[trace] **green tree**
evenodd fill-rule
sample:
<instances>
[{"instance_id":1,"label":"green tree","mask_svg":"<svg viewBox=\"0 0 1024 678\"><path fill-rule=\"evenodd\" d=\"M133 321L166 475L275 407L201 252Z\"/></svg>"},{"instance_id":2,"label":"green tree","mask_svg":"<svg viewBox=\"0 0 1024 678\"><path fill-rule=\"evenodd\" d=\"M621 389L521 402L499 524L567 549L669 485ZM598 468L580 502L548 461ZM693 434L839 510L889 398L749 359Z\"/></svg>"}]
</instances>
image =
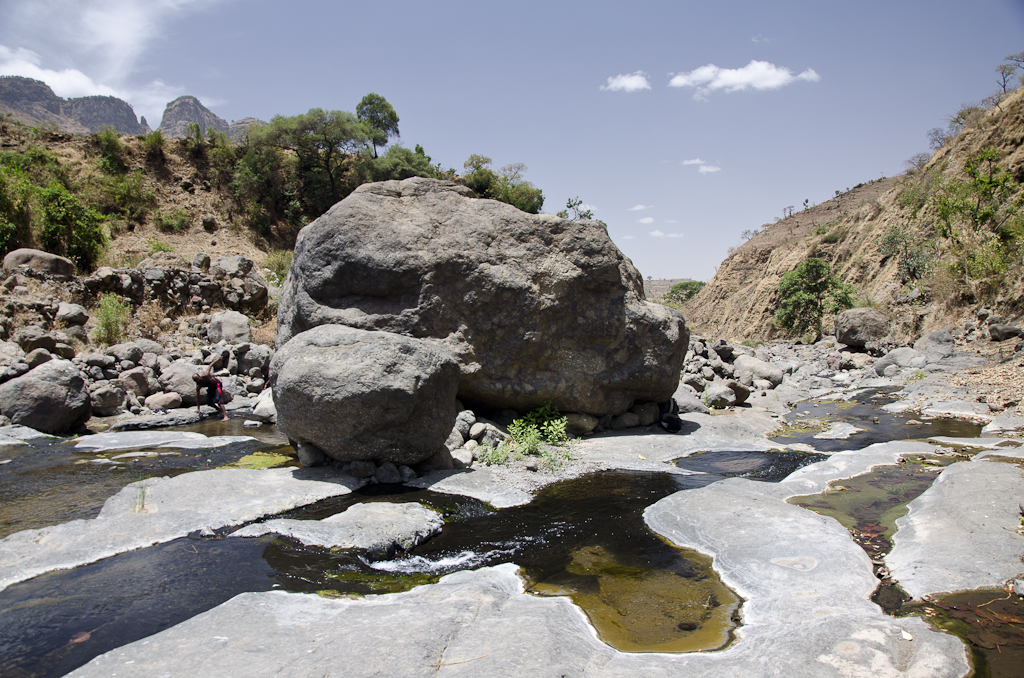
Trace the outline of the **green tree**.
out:
<instances>
[{"instance_id":1,"label":"green tree","mask_svg":"<svg viewBox=\"0 0 1024 678\"><path fill-rule=\"evenodd\" d=\"M664 300L680 305L684 304L694 297L699 291L705 287L706 283L701 281L685 281L673 285L669 291L663 297Z\"/></svg>"},{"instance_id":2,"label":"green tree","mask_svg":"<svg viewBox=\"0 0 1024 678\"><path fill-rule=\"evenodd\" d=\"M102 217L93 209L83 205L65 188L61 184L54 182L49 186L38 191L38 199L42 214L41 244L45 250L71 259L80 270L90 270L106 242L106 236L102 227Z\"/></svg>"},{"instance_id":3,"label":"green tree","mask_svg":"<svg viewBox=\"0 0 1024 678\"><path fill-rule=\"evenodd\" d=\"M389 138L399 136L398 122L399 118L393 107L381 96L375 93L370 93L363 97L356 109L356 116L367 128L367 134L372 145L374 158L377 158L377 147L386 145Z\"/></svg>"},{"instance_id":4,"label":"green tree","mask_svg":"<svg viewBox=\"0 0 1024 678\"><path fill-rule=\"evenodd\" d=\"M774 316L776 326L792 334L803 334L811 330L815 332L814 341L822 337L822 320L825 313L833 313L853 307L852 287L840 281L833 273L830 266L822 260L814 257L808 257L793 270L783 276L778 285L780 305Z\"/></svg>"},{"instance_id":5,"label":"green tree","mask_svg":"<svg viewBox=\"0 0 1024 678\"><path fill-rule=\"evenodd\" d=\"M501 168L497 174L497 182L490 187L495 199L512 205L525 212L536 214L541 210L544 200L542 192L531 183L522 178L528 168L522 163L512 163Z\"/></svg>"},{"instance_id":6,"label":"green tree","mask_svg":"<svg viewBox=\"0 0 1024 678\"><path fill-rule=\"evenodd\" d=\"M271 121L262 138L282 148L293 151L296 155L298 178L302 185L302 197L310 216L319 216L348 193L343 177L345 170L343 163L346 156L356 153L365 147L367 141L366 126L360 123L353 114L342 111L327 111L314 107L306 113L291 117L275 116Z\"/></svg>"},{"instance_id":7,"label":"green tree","mask_svg":"<svg viewBox=\"0 0 1024 678\"><path fill-rule=\"evenodd\" d=\"M566 209L556 213L557 216L569 220L571 212L571 220L588 220L593 219L593 211L590 209L580 209L583 205L582 200L577 197L574 199L568 199L566 205Z\"/></svg>"},{"instance_id":8,"label":"green tree","mask_svg":"<svg viewBox=\"0 0 1024 678\"><path fill-rule=\"evenodd\" d=\"M400 180L416 176L427 177L434 177L436 173L435 169L430 163L430 157L425 155L421 146L417 146L417 152L397 145L389 148L384 155L378 158L365 158L361 168L366 178L370 181Z\"/></svg>"}]
</instances>

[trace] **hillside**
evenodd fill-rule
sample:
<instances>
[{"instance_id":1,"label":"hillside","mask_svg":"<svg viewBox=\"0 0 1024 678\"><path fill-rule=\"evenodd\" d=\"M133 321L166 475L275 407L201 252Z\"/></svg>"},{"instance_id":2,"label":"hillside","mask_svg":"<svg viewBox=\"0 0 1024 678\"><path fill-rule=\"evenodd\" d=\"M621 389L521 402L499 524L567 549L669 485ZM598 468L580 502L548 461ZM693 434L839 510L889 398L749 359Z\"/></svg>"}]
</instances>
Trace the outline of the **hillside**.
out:
<instances>
[{"instance_id":1,"label":"hillside","mask_svg":"<svg viewBox=\"0 0 1024 678\"><path fill-rule=\"evenodd\" d=\"M781 277L810 255L826 260L843 281L856 287L859 303L883 308L894 321L895 340L903 341L963 319L981 305L1011 320L1024 314L1021 252L1024 224L1010 213L1024 194L1024 88L1010 95L999 106L979 114L962 132L935 153L923 167L901 176L867 182L833 199L766 226L726 258L706 287L691 301L686 310L687 319L701 334L733 340L782 338L772 321L778 302L776 290ZM1002 222L998 234L962 228L959 246L953 238L942 236L942 205L956 204L976 209L980 198L969 191L970 179L964 167L985 149L994 149L995 170L1006 170L1003 185L1009 193L1001 196L995 212ZM904 231L906 245L926 268L913 280L901 275L898 256L884 256L881 250L882 239ZM973 272L965 276L960 261Z\"/></svg>"},{"instance_id":2,"label":"hillside","mask_svg":"<svg viewBox=\"0 0 1024 678\"><path fill-rule=\"evenodd\" d=\"M30 126L45 124L55 125L58 130L75 134L87 134L97 132L105 126L112 127L122 134L143 134L151 131L145 119L138 120L131 106L122 100L111 96L91 96L67 99L56 96L48 85L40 81L18 76L0 76L0 116L8 115L14 120Z\"/></svg>"}]
</instances>

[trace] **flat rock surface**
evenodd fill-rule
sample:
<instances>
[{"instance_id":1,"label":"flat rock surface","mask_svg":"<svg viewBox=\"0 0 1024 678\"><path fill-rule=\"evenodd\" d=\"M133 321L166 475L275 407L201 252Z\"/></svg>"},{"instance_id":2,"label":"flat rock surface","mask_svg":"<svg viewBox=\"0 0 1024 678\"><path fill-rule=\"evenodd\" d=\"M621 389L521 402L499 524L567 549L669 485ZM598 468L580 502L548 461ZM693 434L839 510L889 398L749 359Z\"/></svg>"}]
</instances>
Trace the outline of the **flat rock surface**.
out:
<instances>
[{"instance_id":1,"label":"flat rock surface","mask_svg":"<svg viewBox=\"0 0 1024 678\"><path fill-rule=\"evenodd\" d=\"M355 479L326 469L279 468L258 470L226 469L192 472L172 478L154 478L131 484L106 501L98 517L90 520L77 520L55 526L18 532L0 541L0 589L48 571L71 568L117 554L185 536L196 530L211 531L225 526L240 524L330 497L349 493L359 485Z\"/></svg>"},{"instance_id":2,"label":"flat rock surface","mask_svg":"<svg viewBox=\"0 0 1024 678\"><path fill-rule=\"evenodd\" d=\"M271 533L285 535L308 545L316 545L331 548L356 548L379 552L393 552L397 547L406 551L441 531L444 521L437 512L414 502L398 504L387 502L373 502L355 505L342 512L320 521L285 519L277 519L251 524L233 533L237 537L256 537Z\"/></svg>"},{"instance_id":3,"label":"flat rock surface","mask_svg":"<svg viewBox=\"0 0 1024 678\"><path fill-rule=\"evenodd\" d=\"M932 594L1003 586L1004 582L1023 573L1024 537L1018 531L1021 526L1021 506L1024 502L1024 481L1018 467L1012 464L984 461L954 463L941 473L931 487L910 503L908 515L898 519L893 549L885 559L890 571L906 592L916 599Z\"/></svg>"},{"instance_id":4,"label":"flat rock surface","mask_svg":"<svg viewBox=\"0 0 1024 678\"><path fill-rule=\"evenodd\" d=\"M837 676L964 676L969 669L962 644L955 637L931 630L920 618L890 618L867 599L876 584L868 558L838 523L764 494L765 483L733 479L701 489L679 492L651 506L645 514L651 527L673 541L712 554L723 579L747 599L742 608L744 622L733 645L721 652L678 654L620 653L601 643L583 613L567 599L527 596L512 564L455 573L409 592L347 600L331 600L308 594L248 593L152 637L106 653L69 675L73 677L179 675L198 677L230 675L243 665L250 676L490 676L668 677L777 676L816 678Z\"/></svg>"},{"instance_id":5,"label":"flat rock surface","mask_svg":"<svg viewBox=\"0 0 1024 678\"><path fill-rule=\"evenodd\" d=\"M529 503L533 498L531 494L515 488L504 482L491 470L485 467L475 467L471 469L445 470L434 471L407 483L406 485L448 494L454 494L472 497L497 508L504 508Z\"/></svg>"}]
</instances>

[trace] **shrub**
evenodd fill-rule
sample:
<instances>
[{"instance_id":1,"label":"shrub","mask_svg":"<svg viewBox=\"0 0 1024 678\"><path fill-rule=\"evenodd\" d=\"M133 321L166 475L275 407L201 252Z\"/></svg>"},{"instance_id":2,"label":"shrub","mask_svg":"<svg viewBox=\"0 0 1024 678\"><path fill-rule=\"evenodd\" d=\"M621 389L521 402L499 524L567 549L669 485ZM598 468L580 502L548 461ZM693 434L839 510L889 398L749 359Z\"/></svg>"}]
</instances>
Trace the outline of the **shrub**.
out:
<instances>
[{"instance_id":1,"label":"shrub","mask_svg":"<svg viewBox=\"0 0 1024 678\"><path fill-rule=\"evenodd\" d=\"M98 166L104 173L113 175L122 173L126 171L125 157L125 146L121 143L119 134L113 127L105 126L94 135L93 139L98 148L100 156Z\"/></svg>"},{"instance_id":2,"label":"shrub","mask_svg":"<svg viewBox=\"0 0 1024 678\"><path fill-rule=\"evenodd\" d=\"M30 238L31 211L30 206L31 185L20 170L0 166L0 253L4 254L27 242Z\"/></svg>"},{"instance_id":3,"label":"shrub","mask_svg":"<svg viewBox=\"0 0 1024 678\"><path fill-rule=\"evenodd\" d=\"M850 308L853 304L852 287L843 283L834 275L830 266L819 258L809 257L783 276L778 285L779 307L774 316L775 324L781 329L797 335L813 330L815 341L822 336L822 318L826 312L834 312Z\"/></svg>"},{"instance_id":4,"label":"shrub","mask_svg":"<svg viewBox=\"0 0 1024 678\"><path fill-rule=\"evenodd\" d=\"M161 332L160 327L160 323L165 317L165 313L157 301L152 301L139 307L131 317L133 325L141 337L147 339L155 340Z\"/></svg>"},{"instance_id":5,"label":"shrub","mask_svg":"<svg viewBox=\"0 0 1024 678\"><path fill-rule=\"evenodd\" d=\"M165 150L166 141L159 129L145 135L143 139L143 145L147 158L158 161L163 161L165 158Z\"/></svg>"},{"instance_id":6,"label":"shrub","mask_svg":"<svg viewBox=\"0 0 1024 678\"><path fill-rule=\"evenodd\" d=\"M141 222L147 212L155 203L155 195L145 184L144 176L141 170L135 170L126 175L107 177L103 182L103 193L106 200L106 212L124 215L130 221Z\"/></svg>"},{"instance_id":7,"label":"shrub","mask_svg":"<svg viewBox=\"0 0 1024 678\"><path fill-rule=\"evenodd\" d=\"M276 284L281 285L285 279L292 263L293 255L293 251L289 250L278 249L269 251L264 262L265 267L271 270L272 274L276 279Z\"/></svg>"},{"instance_id":8,"label":"shrub","mask_svg":"<svg viewBox=\"0 0 1024 678\"><path fill-rule=\"evenodd\" d=\"M165 242L150 238L148 242L150 246L150 255L160 252L173 252L174 250L172 246Z\"/></svg>"},{"instance_id":9,"label":"shrub","mask_svg":"<svg viewBox=\"0 0 1024 678\"><path fill-rule=\"evenodd\" d=\"M42 246L45 250L70 258L81 270L90 270L106 242L106 237L102 227L102 217L92 208L84 206L59 183L53 183L49 186L37 192L42 218L42 226L40 236Z\"/></svg>"},{"instance_id":10,"label":"shrub","mask_svg":"<svg viewBox=\"0 0 1024 678\"><path fill-rule=\"evenodd\" d=\"M177 208L172 210L160 211L154 214L153 219L154 224L157 229L163 232L180 233L188 230L191 222L191 217L185 209L181 208Z\"/></svg>"},{"instance_id":11,"label":"shrub","mask_svg":"<svg viewBox=\"0 0 1024 678\"><path fill-rule=\"evenodd\" d=\"M115 344L121 342L131 314L129 304L114 293L106 293L101 296L93 315L96 321L96 328L93 335L96 341L105 345Z\"/></svg>"},{"instance_id":12,"label":"shrub","mask_svg":"<svg viewBox=\"0 0 1024 678\"><path fill-rule=\"evenodd\" d=\"M664 300L678 304L684 304L694 297L707 283L700 281L685 281L674 285L663 297Z\"/></svg>"}]
</instances>

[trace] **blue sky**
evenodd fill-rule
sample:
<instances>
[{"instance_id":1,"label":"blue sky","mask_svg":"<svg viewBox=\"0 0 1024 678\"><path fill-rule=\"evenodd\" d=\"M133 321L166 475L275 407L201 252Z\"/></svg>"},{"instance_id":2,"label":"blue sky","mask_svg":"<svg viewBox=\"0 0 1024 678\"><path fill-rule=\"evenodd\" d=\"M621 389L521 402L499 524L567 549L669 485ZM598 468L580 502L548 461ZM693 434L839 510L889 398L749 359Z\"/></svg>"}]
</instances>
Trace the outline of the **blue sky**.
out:
<instances>
[{"instance_id":1,"label":"blue sky","mask_svg":"<svg viewBox=\"0 0 1024 678\"><path fill-rule=\"evenodd\" d=\"M155 127L166 102L182 94L194 94L225 120L295 114L316 107L353 111L363 95L374 91L388 99L400 116L401 144L421 144L437 163L458 169L472 152L493 158L496 167L517 161L528 165L527 178L545 191L545 211L554 212L577 195L608 225L612 238L647 277L708 279L742 231L773 221L787 205L822 201L856 183L901 172L904 160L928 148L926 134L964 103L976 102L995 90L995 69L1006 55L1024 50L1024 0L807 2L536 2L498 3L453 1L376 3L239 0L0 0L0 74L28 75L48 82L61 97L108 93L124 98Z\"/></svg>"}]
</instances>

